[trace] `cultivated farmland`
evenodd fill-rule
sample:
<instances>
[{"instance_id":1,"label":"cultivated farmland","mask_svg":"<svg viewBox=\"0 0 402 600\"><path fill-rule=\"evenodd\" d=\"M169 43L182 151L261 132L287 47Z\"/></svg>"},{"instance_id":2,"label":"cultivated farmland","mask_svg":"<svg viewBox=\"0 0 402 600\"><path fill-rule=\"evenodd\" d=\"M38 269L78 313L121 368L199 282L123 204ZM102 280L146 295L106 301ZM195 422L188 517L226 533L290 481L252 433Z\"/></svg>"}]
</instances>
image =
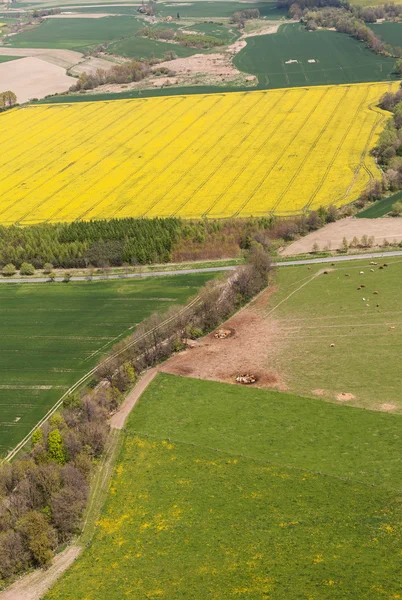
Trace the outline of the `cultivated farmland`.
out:
<instances>
[{"instance_id":1,"label":"cultivated farmland","mask_svg":"<svg viewBox=\"0 0 402 600\"><path fill-rule=\"evenodd\" d=\"M207 273L132 281L71 283L67 284L3 284L0 289L1 305L0 336L1 340L0 385L0 457L12 448L26 435L72 384L96 365L102 355L123 336L129 334L135 325L155 311L167 310L176 303L183 303L191 296L211 277Z\"/></svg>"},{"instance_id":2,"label":"cultivated farmland","mask_svg":"<svg viewBox=\"0 0 402 600\"><path fill-rule=\"evenodd\" d=\"M288 388L296 393L312 395L379 410L393 410L402 411L399 377L399 360L402 350L402 327L401 291L402 263L400 257L380 260L377 265L370 265L368 260L340 263L328 268L328 274L323 274L322 265L316 265L310 269L305 266L280 269L278 273L278 290L260 310L260 314L269 320L275 329L269 342L276 357L273 362Z\"/></svg>"},{"instance_id":3,"label":"cultivated farmland","mask_svg":"<svg viewBox=\"0 0 402 600\"><path fill-rule=\"evenodd\" d=\"M395 79L393 59L376 55L362 43L344 34L326 30L312 32L306 30L302 24L285 24L274 34L246 38L247 45L233 60L239 70L257 75L261 89L299 86L355 83L367 81L383 81L387 79ZM381 36L383 24L379 29L374 32ZM402 25L387 23L384 28L389 25Z\"/></svg>"},{"instance_id":4,"label":"cultivated farmland","mask_svg":"<svg viewBox=\"0 0 402 600\"><path fill-rule=\"evenodd\" d=\"M0 161L0 222L4 224L65 221L145 216L220 217L274 214L291 215L332 203L339 206L354 200L378 170L370 153L387 115L375 106L390 84L381 83L254 92L166 97L124 101L33 106L12 111L0 117L0 134L3 152Z\"/></svg>"},{"instance_id":5,"label":"cultivated farmland","mask_svg":"<svg viewBox=\"0 0 402 600\"><path fill-rule=\"evenodd\" d=\"M398 597L400 558L397 551L401 536L400 523L402 508L398 491L401 484L400 434L401 418L278 393L246 389L223 384L159 375L131 414L122 451L93 542L51 592L46 595L46 600L112 600L124 597L205 600L220 598L268 598L275 600L360 598L373 600Z\"/></svg>"}]
</instances>

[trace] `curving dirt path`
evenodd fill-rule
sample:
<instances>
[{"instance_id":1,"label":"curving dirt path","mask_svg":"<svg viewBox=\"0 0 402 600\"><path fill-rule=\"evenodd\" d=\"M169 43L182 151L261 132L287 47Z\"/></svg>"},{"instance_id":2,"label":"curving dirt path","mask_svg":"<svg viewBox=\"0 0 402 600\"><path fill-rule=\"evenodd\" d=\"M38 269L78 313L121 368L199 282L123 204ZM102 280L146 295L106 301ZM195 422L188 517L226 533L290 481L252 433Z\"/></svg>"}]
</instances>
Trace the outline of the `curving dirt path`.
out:
<instances>
[{"instance_id":1,"label":"curving dirt path","mask_svg":"<svg viewBox=\"0 0 402 600\"><path fill-rule=\"evenodd\" d=\"M18 580L7 589L0 593L0 600L39 600L56 581L69 566L71 565L81 552L82 548L78 546L71 546L56 556L50 568L45 571L41 570L36 570Z\"/></svg>"},{"instance_id":2,"label":"curving dirt path","mask_svg":"<svg viewBox=\"0 0 402 600\"><path fill-rule=\"evenodd\" d=\"M57 580L70 566L83 550L83 546L71 545L55 557L50 568L46 570L38 569L22 577L0 594L0 600L40 600L43 596L53 585ZM110 420L111 430L122 430L129 414L142 394L157 374L158 370L154 368L147 371L139 380L135 387L127 396L119 409ZM106 490L112 473L116 454L113 450L116 444L112 444L112 450L104 462L96 478L96 483L101 489L92 495L91 503L95 506L88 506L88 512L92 512L91 516L92 520L99 514L104 497L101 492ZM101 495L101 501L97 500Z\"/></svg>"}]
</instances>

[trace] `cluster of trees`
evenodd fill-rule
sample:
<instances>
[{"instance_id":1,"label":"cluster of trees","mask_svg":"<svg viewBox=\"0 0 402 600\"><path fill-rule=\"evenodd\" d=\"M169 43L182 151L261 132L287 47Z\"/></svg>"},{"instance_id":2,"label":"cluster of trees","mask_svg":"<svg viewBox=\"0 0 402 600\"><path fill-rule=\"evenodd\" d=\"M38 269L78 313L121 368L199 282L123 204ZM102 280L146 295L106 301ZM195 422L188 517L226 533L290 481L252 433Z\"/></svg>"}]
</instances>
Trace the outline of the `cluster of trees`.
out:
<instances>
[{"instance_id":1,"label":"cluster of trees","mask_svg":"<svg viewBox=\"0 0 402 600\"><path fill-rule=\"evenodd\" d=\"M57 546L65 542L80 529L81 519L88 498L89 478L94 462L102 454L108 433L107 417L116 406L120 397L118 390L101 386L82 396L75 395L66 398L62 411L53 415L44 425L33 433L31 451L10 463L2 463L0 470L0 582L5 581L30 567L49 566Z\"/></svg>"},{"instance_id":2,"label":"cluster of trees","mask_svg":"<svg viewBox=\"0 0 402 600\"><path fill-rule=\"evenodd\" d=\"M167 41L173 41L183 46L205 49L213 48L214 47L224 45L225 42L213 36L199 34L188 34L181 32L176 32L172 29L163 29L147 27L139 29L136 35L140 37L146 37L153 39Z\"/></svg>"},{"instance_id":3,"label":"cluster of trees","mask_svg":"<svg viewBox=\"0 0 402 600\"><path fill-rule=\"evenodd\" d=\"M93 89L101 85L110 84L118 84L136 82L140 81L149 76L152 72L150 62L144 59L138 60L134 59L123 63L114 65L109 70L97 69L95 73L88 74L85 72L80 75L76 83L69 90L74 92Z\"/></svg>"},{"instance_id":4,"label":"cluster of trees","mask_svg":"<svg viewBox=\"0 0 402 600\"><path fill-rule=\"evenodd\" d=\"M13 107L17 104L17 98L15 93L11 91L0 92L0 113L2 110L6 110Z\"/></svg>"},{"instance_id":5,"label":"cluster of trees","mask_svg":"<svg viewBox=\"0 0 402 600\"><path fill-rule=\"evenodd\" d=\"M56 15L61 13L61 9L59 8L51 8L49 9L37 9L33 10L32 15L33 18L41 18L52 15Z\"/></svg>"},{"instance_id":6,"label":"cluster of trees","mask_svg":"<svg viewBox=\"0 0 402 600\"><path fill-rule=\"evenodd\" d=\"M384 188L394 191L402 188L402 86L394 93L390 92L385 94L380 101L380 105L383 109L391 111L393 114L392 118L388 120L385 127L378 140L373 152L385 173Z\"/></svg>"},{"instance_id":7,"label":"cluster of trees","mask_svg":"<svg viewBox=\"0 0 402 600\"><path fill-rule=\"evenodd\" d=\"M181 235L182 222L176 218L159 219L112 219L108 221L97 221L35 225L22 228L15 226L8 227L0 226L0 265L11 263L19 269L24 261L30 263L37 268L43 268L47 262L59 268L83 268L90 265L101 267L106 265L119 266L126 264L147 264L157 262L169 262L174 245Z\"/></svg>"},{"instance_id":8,"label":"cluster of trees","mask_svg":"<svg viewBox=\"0 0 402 600\"><path fill-rule=\"evenodd\" d=\"M240 28L238 29L243 29L247 20L258 19L260 15L259 9L244 9L246 10L238 11L234 12L230 19L230 23L236 24Z\"/></svg>"},{"instance_id":9,"label":"cluster of trees","mask_svg":"<svg viewBox=\"0 0 402 600\"><path fill-rule=\"evenodd\" d=\"M156 13L156 6L157 8L156 2L152 0L148 0L147 4L142 0L142 3L140 7L138 7L137 11L142 14L144 14L148 16L154 16Z\"/></svg>"},{"instance_id":10,"label":"cluster of trees","mask_svg":"<svg viewBox=\"0 0 402 600\"><path fill-rule=\"evenodd\" d=\"M289 16L302 21L308 30L313 31L320 27L325 28L335 28L338 32L347 34L364 43L375 53L398 58L402 57L402 47L390 45L382 41L365 23L375 23L378 19L394 19L402 16L402 7L398 7L392 4L381 5L373 8L367 8L359 6L350 6L349 3L336 0L299 0L295 2L288 2L282 3L289 8Z\"/></svg>"},{"instance_id":11,"label":"cluster of trees","mask_svg":"<svg viewBox=\"0 0 402 600\"><path fill-rule=\"evenodd\" d=\"M42 269L49 263L56 268L85 268L91 266L101 268L108 266L137 265L233 257L248 249L252 239L256 239L266 247L281 239L290 240L314 230L337 218L337 210L331 206L321 208L306 215L289 219L279 219L271 216L244 219L206 220L182 220L178 218L152 219L117 219L83 222L33 225L21 228L17 226L0 226L0 268L10 264L20 270L22 263L28 263L37 269Z\"/></svg>"},{"instance_id":12,"label":"cluster of trees","mask_svg":"<svg viewBox=\"0 0 402 600\"><path fill-rule=\"evenodd\" d=\"M138 372L161 361L182 348L188 338L195 338L214 328L267 285L271 266L270 257L259 242L251 241L247 264L225 279L210 281L201 291L198 300L185 309L175 307L166 315L154 315L142 323L131 336L114 347L109 356L99 364L96 375L101 384L81 395L73 394L65 399L63 408L32 434L32 450L9 464L4 462L0 468L0 580L6 581L30 567L50 565L56 547L79 531L83 512L87 502L89 478L94 462L103 453L108 433L107 417L118 408L123 394L134 382Z\"/></svg>"},{"instance_id":13,"label":"cluster of trees","mask_svg":"<svg viewBox=\"0 0 402 600\"><path fill-rule=\"evenodd\" d=\"M147 368L155 365L169 357L172 353L183 348L187 340L197 338L212 330L267 286L272 266L270 255L262 244L253 239L247 254L247 263L225 278L210 281L200 290L199 301L192 303L184 310L179 307L173 307L166 313L153 315L139 325L134 334L114 346L110 352L110 359L99 366L97 372L99 380L113 381L117 374L130 367L138 373Z\"/></svg>"}]
</instances>

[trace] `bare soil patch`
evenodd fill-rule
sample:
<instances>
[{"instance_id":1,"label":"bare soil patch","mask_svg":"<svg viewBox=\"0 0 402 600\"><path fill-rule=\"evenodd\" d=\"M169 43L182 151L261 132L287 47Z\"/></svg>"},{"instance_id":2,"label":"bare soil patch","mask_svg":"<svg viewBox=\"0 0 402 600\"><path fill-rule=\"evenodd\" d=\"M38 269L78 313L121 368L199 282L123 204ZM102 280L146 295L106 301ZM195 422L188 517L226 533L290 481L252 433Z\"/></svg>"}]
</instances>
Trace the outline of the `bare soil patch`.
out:
<instances>
[{"instance_id":1,"label":"bare soil patch","mask_svg":"<svg viewBox=\"0 0 402 600\"><path fill-rule=\"evenodd\" d=\"M392 404L388 403L385 403L380 405L380 409L383 411L388 411L386 412L392 411L397 408L396 407L396 406Z\"/></svg>"},{"instance_id":2,"label":"bare soil patch","mask_svg":"<svg viewBox=\"0 0 402 600\"><path fill-rule=\"evenodd\" d=\"M68 69L82 61L84 57L81 53L72 50L35 48L13 48L0 46L0 55L5 56L35 57L52 64Z\"/></svg>"},{"instance_id":3,"label":"bare soil patch","mask_svg":"<svg viewBox=\"0 0 402 600\"><path fill-rule=\"evenodd\" d=\"M195 342L195 346L171 358L160 367L161 371L183 376L189 376L202 379L216 380L236 384L236 377L245 374L251 374L256 378L255 387L273 387L283 390L287 388L280 374L270 366L271 358L277 351L278 345L278 323L272 319L268 320L261 316L255 308L251 306L239 312L225 323L221 329L232 330L233 334L223 339L215 337L215 331ZM276 341L271 341L274 336Z\"/></svg>"},{"instance_id":4,"label":"bare soil patch","mask_svg":"<svg viewBox=\"0 0 402 600\"><path fill-rule=\"evenodd\" d=\"M19 103L23 103L33 98L42 98L48 95L66 91L76 80L72 77L68 76L63 68L49 63L38 58L29 57L19 60L13 61L0 64L0 91L12 90L16 95Z\"/></svg>"},{"instance_id":5,"label":"bare soil patch","mask_svg":"<svg viewBox=\"0 0 402 600\"><path fill-rule=\"evenodd\" d=\"M312 392L315 396L324 397L328 395L328 392L326 390L322 389L313 389Z\"/></svg>"},{"instance_id":6,"label":"bare soil patch","mask_svg":"<svg viewBox=\"0 0 402 600\"><path fill-rule=\"evenodd\" d=\"M345 392L340 392L342 393L337 394L336 398L340 401L349 401L355 399L355 398L354 394Z\"/></svg>"},{"instance_id":7,"label":"bare soil patch","mask_svg":"<svg viewBox=\"0 0 402 600\"><path fill-rule=\"evenodd\" d=\"M0 600L40 600L46 592L55 582L60 576L74 561L78 556L83 548L76 546L71 546L56 556L50 568L46 570L38 569L32 573L21 578L4 591L0 593Z\"/></svg>"},{"instance_id":8,"label":"bare soil patch","mask_svg":"<svg viewBox=\"0 0 402 600\"><path fill-rule=\"evenodd\" d=\"M101 69L106 71L113 67L116 63L100 58L94 57L89 57L81 62L70 69L70 72L75 75L79 75L85 72L89 75L90 74L95 74L98 69Z\"/></svg>"},{"instance_id":9,"label":"bare soil patch","mask_svg":"<svg viewBox=\"0 0 402 600\"><path fill-rule=\"evenodd\" d=\"M281 253L282 256L290 256L312 252L314 244L317 243L320 250L327 248L331 250L341 249L344 236L350 243L356 236L359 240L365 235L374 237L375 245L381 245L386 238L391 243L395 240L399 243L402 239L402 218L354 219L352 216L327 225L321 229L311 233L287 246Z\"/></svg>"},{"instance_id":10,"label":"bare soil patch","mask_svg":"<svg viewBox=\"0 0 402 600\"><path fill-rule=\"evenodd\" d=\"M117 16L111 13L104 13L98 12L100 13L63 13L55 15L48 15L43 18L50 19L67 19L72 18L77 19L75 18L88 19L96 19L108 17Z\"/></svg>"}]
</instances>

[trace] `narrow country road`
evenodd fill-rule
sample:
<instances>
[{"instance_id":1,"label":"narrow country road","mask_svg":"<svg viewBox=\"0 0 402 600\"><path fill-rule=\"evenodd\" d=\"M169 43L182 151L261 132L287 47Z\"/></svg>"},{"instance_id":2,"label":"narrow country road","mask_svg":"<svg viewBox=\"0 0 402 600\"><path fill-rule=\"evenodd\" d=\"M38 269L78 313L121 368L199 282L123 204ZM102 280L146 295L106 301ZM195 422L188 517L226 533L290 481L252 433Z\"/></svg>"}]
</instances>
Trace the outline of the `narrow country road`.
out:
<instances>
[{"instance_id":1,"label":"narrow country road","mask_svg":"<svg viewBox=\"0 0 402 600\"><path fill-rule=\"evenodd\" d=\"M355 260L373 259L390 258L388 257L402 256L402 251L390 251L388 252L377 252L354 255L346 255L330 257L299 260L291 260L276 262L272 264L277 267L304 265L339 262ZM116 274L105 276L92 276L91 281L104 280L102 281L112 280L138 278L182 275L207 272L219 272L235 270L237 266L223 266L221 267L213 267L188 269L165 271L158 271L142 273ZM50 281L48 277L3 278L0 278L0 283L49 283ZM72 277L69 281L87 281L88 277ZM56 277L54 282L63 282L63 277Z\"/></svg>"}]
</instances>

